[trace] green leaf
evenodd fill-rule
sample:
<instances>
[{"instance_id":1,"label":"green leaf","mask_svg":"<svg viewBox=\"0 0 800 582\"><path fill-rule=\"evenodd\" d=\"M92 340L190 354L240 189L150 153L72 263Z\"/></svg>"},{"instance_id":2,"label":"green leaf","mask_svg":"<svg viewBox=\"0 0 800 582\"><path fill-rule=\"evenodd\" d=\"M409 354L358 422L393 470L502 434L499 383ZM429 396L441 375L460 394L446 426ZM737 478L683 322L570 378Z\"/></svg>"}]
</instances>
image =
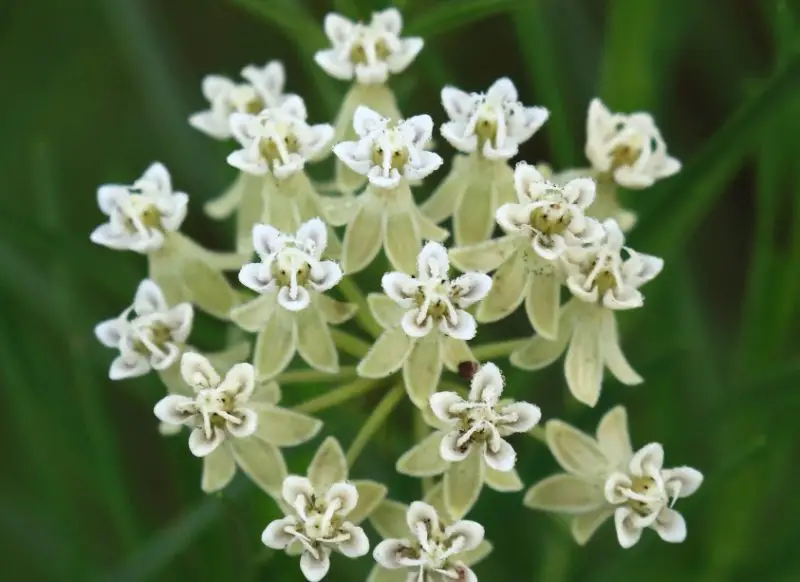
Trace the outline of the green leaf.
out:
<instances>
[{"instance_id":1,"label":"green leaf","mask_svg":"<svg viewBox=\"0 0 800 582\"><path fill-rule=\"evenodd\" d=\"M490 16L514 11L522 4L517 0L448 0L450 1L432 3L430 7L417 16L411 17L407 25L404 29L404 35L411 36L419 36L428 41L436 36L455 30Z\"/></svg>"}]
</instances>

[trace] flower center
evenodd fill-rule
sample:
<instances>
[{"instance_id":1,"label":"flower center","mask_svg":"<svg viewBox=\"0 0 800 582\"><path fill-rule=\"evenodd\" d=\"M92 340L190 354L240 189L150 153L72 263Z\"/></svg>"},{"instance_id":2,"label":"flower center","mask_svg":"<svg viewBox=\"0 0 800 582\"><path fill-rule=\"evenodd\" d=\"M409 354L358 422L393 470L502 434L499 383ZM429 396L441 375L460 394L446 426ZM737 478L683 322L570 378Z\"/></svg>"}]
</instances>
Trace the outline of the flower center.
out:
<instances>
[{"instance_id":1,"label":"flower center","mask_svg":"<svg viewBox=\"0 0 800 582\"><path fill-rule=\"evenodd\" d=\"M362 33L359 39L354 42L351 47L349 57L352 64L357 65L364 65L371 64L375 61L386 61L392 53L392 52L387 42L383 37L373 38L369 34ZM372 45L374 51L368 51L367 46Z\"/></svg>"},{"instance_id":2,"label":"flower center","mask_svg":"<svg viewBox=\"0 0 800 582\"><path fill-rule=\"evenodd\" d=\"M151 199L140 193L141 189L135 188L131 188L126 207L121 208L124 215L124 228L130 233L136 233L142 230L149 230L154 229L161 230L161 214Z\"/></svg>"},{"instance_id":3,"label":"flower center","mask_svg":"<svg viewBox=\"0 0 800 582\"><path fill-rule=\"evenodd\" d=\"M481 148L485 142L493 143L497 137L498 122L497 115L493 108L483 104L476 114L478 118L475 124L475 134L477 135Z\"/></svg>"},{"instance_id":4,"label":"flower center","mask_svg":"<svg viewBox=\"0 0 800 582\"><path fill-rule=\"evenodd\" d=\"M253 87L249 85L244 84L238 86L230 92L229 99L234 108L239 112L253 114L258 114L265 108L265 104Z\"/></svg>"},{"instance_id":5,"label":"flower center","mask_svg":"<svg viewBox=\"0 0 800 582\"><path fill-rule=\"evenodd\" d=\"M588 267L589 273L587 277L586 284L587 290L596 285L600 297L603 297L605 293L618 287L618 281L613 268L613 256L605 252L604 255L599 255L589 263Z\"/></svg>"},{"instance_id":6,"label":"flower center","mask_svg":"<svg viewBox=\"0 0 800 582\"><path fill-rule=\"evenodd\" d=\"M163 352L166 344L172 340L172 329L161 321L156 321L144 322L140 320L132 322L132 326L138 338L134 342L133 347L136 352L146 356L157 350Z\"/></svg>"},{"instance_id":7,"label":"flower center","mask_svg":"<svg viewBox=\"0 0 800 582\"><path fill-rule=\"evenodd\" d=\"M298 153L300 148L300 143L295 133L291 131L291 127L283 124L268 123L264 129L265 135L260 138L258 145L259 152L262 157L270 162L278 161L283 162L288 155L294 153Z\"/></svg>"},{"instance_id":8,"label":"flower center","mask_svg":"<svg viewBox=\"0 0 800 582\"><path fill-rule=\"evenodd\" d=\"M235 398L231 393L213 388L201 389L196 397L194 402L205 429L207 438L211 438L211 427L224 428L226 421L237 424L241 423L241 419L234 414L235 402Z\"/></svg>"},{"instance_id":9,"label":"flower center","mask_svg":"<svg viewBox=\"0 0 800 582\"><path fill-rule=\"evenodd\" d=\"M633 477L630 491L635 495L629 495L628 504L634 511L640 515L646 516L658 511L668 503L668 497L665 491L659 487L658 483L651 477L646 476L640 477Z\"/></svg>"},{"instance_id":10,"label":"flower center","mask_svg":"<svg viewBox=\"0 0 800 582\"><path fill-rule=\"evenodd\" d=\"M547 207L538 207L531 212L529 220L530 226L536 231L547 236L559 234L564 234L572 217L571 213L561 204L555 203Z\"/></svg>"},{"instance_id":11,"label":"flower center","mask_svg":"<svg viewBox=\"0 0 800 582\"><path fill-rule=\"evenodd\" d=\"M373 164L381 167L385 170L395 169L399 171L407 164L409 157L408 148L395 130L388 130L381 139L377 140L373 147L371 159Z\"/></svg>"},{"instance_id":12,"label":"flower center","mask_svg":"<svg viewBox=\"0 0 800 582\"><path fill-rule=\"evenodd\" d=\"M276 260L272 264L272 275L281 287L290 287L294 285L305 286L309 283L311 268L308 255L300 249L294 248L287 248L278 253Z\"/></svg>"},{"instance_id":13,"label":"flower center","mask_svg":"<svg viewBox=\"0 0 800 582\"><path fill-rule=\"evenodd\" d=\"M637 161L641 153L641 148L634 147L628 144L623 144L614 148L611 153L612 163L612 171L620 167L631 166Z\"/></svg>"}]
</instances>

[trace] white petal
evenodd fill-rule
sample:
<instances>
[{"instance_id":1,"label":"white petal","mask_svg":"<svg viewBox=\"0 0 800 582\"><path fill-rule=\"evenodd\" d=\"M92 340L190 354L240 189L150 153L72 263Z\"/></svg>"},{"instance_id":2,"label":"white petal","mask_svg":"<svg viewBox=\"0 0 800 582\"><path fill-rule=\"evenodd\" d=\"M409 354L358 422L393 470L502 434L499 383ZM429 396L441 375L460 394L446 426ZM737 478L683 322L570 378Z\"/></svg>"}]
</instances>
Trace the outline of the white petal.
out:
<instances>
[{"instance_id":1,"label":"white petal","mask_svg":"<svg viewBox=\"0 0 800 582\"><path fill-rule=\"evenodd\" d=\"M370 23L370 28L387 32L393 36L398 36L401 34L403 22L401 12L395 8L389 8L387 9L373 13Z\"/></svg>"},{"instance_id":2,"label":"white petal","mask_svg":"<svg viewBox=\"0 0 800 582\"><path fill-rule=\"evenodd\" d=\"M112 380L119 380L141 376L149 372L151 367L147 358L135 352L120 355L113 360L109 372L109 378Z\"/></svg>"},{"instance_id":3,"label":"white petal","mask_svg":"<svg viewBox=\"0 0 800 582\"><path fill-rule=\"evenodd\" d=\"M301 571L309 582L319 582L328 573L330 566L330 557L331 549L326 546L320 546L318 550L319 554L319 558L314 557L310 552L306 551L302 554L300 562Z\"/></svg>"},{"instance_id":4,"label":"white petal","mask_svg":"<svg viewBox=\"0 0 800 582\"><path fill-rule=\"evenodd\" d=\"M671 543L681 543L686 539L687 531L685 520L679 512L669 508L663 508L660 512L652 527L664 541Z\"/></svg>"},{"instance_id":5,"label":"white petal","mask_svg":"<svg viewBox=\"0 0 800 582\"><path fill-rule=\"evenodd\" d=\"M402 316L401 325L403 330L410 338L419 338L424 337L433 329L433 319L430 317L425 318L421 324L417 322L420 311L417 307L413 309L408 311Z\"/></svg>"},{"instance_id":6,"label":"white petal","mask_svg":"<svg viewBox=\"0 0 800 582\"><path fill-rule=\"evenodd\" d=\"M262 534L261 540L264 545L270 548L278 550L285 550L288 545L295 539L293 535L286 532L286 528L295 526L295 519L292 517L285 517L281 519L272 521L265 529Z\"/></svg>"},{"instance_id":7,"label":"white petal","mask_svg":"<svg viewBox=\"0 0 800 582\"><path fill-rule=\"evenodd\" d=\"M375 547L372 555L375 561L384 568L392 570L406 567L404 563L400 558L412 548L411 543L405 539L386 539L381 542Z\"/></svg>"},{"instance_id":8,"label":"white petal","mask_svg":"<svg viewBox=\"0 0 800 582\"><path fill-rule=\"evenodd\" d=\"M451 86L445 86L441 92L441 101L444 109L452 121L466 121L471 114L473 107L474 100L471 94Z\"/></svg>"},{"instance_id":9,"label":"white petal","mask_svg":"<svg viewBox=\"0 0 800 582\"><path fill-rule=\"evenodd\" d=\"M403 168L403 175L409 181L418 181L424 179L439 168L444 162L443 158L437 154L426 150L418 151L418 156L409 160L409 161Z\"/></svg>"},{"instance_id":10,"label":"white petal","mask_svg":"<svg viewBox=\"0 0 800 582\"><path fill-rule=\"evenodd\" d=\"M190 303L181 303L170 309L167 314L167 320L170 326L173 341L181 344L186 342L191 331L193 322L194 310Z\"/></svg>"},{"instance_id":11,"label":"white petal","mask_svg":"<svg viewBox=\"0 0 800 582\"><path fill-rule=\"evenodd\" d=\"M466 403L457 392L437 392L430 397L429 404L434 415L441 420L448 423L454 423L459 420L459 416L452 413L451 410L454 406Z\"/></svg>"},{"instance_id":12,"label":"white petal","mask_svg":"<svg viewBox=\"0 0 800 582\"><path fill-rule=\"evenodd\" d=\"M255 386L255 374L253 366L248 363L239 363L232 366L219 386L219 390L227 391L233 394L240 403L246 401L252 396Z\"/></svg>"},{"instance_id":13,"label":"white petal","mask_svg":"<svg viewBox=\"0 0 800 582\"><path fill-rule=\"evenodd\" d=\"M270 225L258 224L253 227L253 244L256 251L262 258L262 259L285 248L285 236L277 229Z\"/></svg>"},{"instance_id":14,"label":"white petal","mask_svg":"<svg viewBox=\"0 0 800 582\"><path fill-rule=\"evenodd\" d=\"M541 420L541 411L539 407L530 403L524 402L514 402L503 407L501 413L504 415L513 414L518 419L514 422L506 422L499 426L503 434L526 432L532 429Z\"/></svg>"},{"instance_id":15,"label":"white petal","mask_svg":"<svg viewBox=\"0 0 800 582\"><path fill-rule=\"evenodd\" d=\"M164 347L165 351L161 350L151 352L149 358L150 366L154 369L160 371L165 370L173 365L179 358L181 351L179 347L173 343L167 343Z\"/></svg>"},{"instance_id":16,"label":"white petal","mask_svg":"<svg viewBox=\"0 0 800 582\"><path fill-rule=\"evenodd\" d=\"M527 225L530 217L530 210L526 205L515 203L507 203L499 207L495 214L495 218L498 225L508 234L521 234L529 232Z\"/></svg>"},{"instance_id":17,"label":"white petal","mask_svg":"<svg viewBox=\"0 0 800 582\"><path fill-rule=\"evenodd\" d=\"M225 434L224 430L218 427L212 427L212 435L210 439L206 437L204 430L201 426L192 430L189 439L189 446L191 453L197 457L203 457L212 453L217 447L221 445L225 438Z\"/></svg>"},{"instance_id":18,"label":"white petal","mask_svg":"<svg viewBox=\"0 0 800 582\"><path fill-rule=\"evenodd\" d=\"M234 423L230 421L226 421L225 427L227 432L232 436L238 438L245 438L254 434L258 427L258 415L255 411L248 408L240 408L234 411L235 415L240 421L239 423Z\"/></svg>"},{"instance_id":19,"label":"white petal","mask_svg":"<svg viewBox=\"0 0 800 582\"><path fill-rule=\"evenodd\" d=\"M373 131L384 128L387 122L386 118L376 111L364 105L359 105L356 109L353 115L353 129L359 137L364 137Z\"/></svg>"},{"instance_id":20,"label":"white petal","mask_svg":"<svg viewBox=\"0 0 800 582\"><path fill-rule=\"evenodd\" d=\"M631 518L633 515L633 510L627 507L620 507L615 510L614 519L618 540L621 546L626 549L631 547L637 543L641 537L642 529L636 526Z\"/></svg>"},{"instance_id":21,"label":"white petal","mask_svg":"<svg viewBox=\"0 0 800 582\"><path fill-rule=\"evenodd\" d=\"M545 181L541 173L533 166L524 162L520 162L515 167L514 175L515 189L517 193L518 199L522 202L529 200L532 187Z\"/></svg>"},{"instance_id":22,"label":"white petal","mask_svg":"<svg viewBox=\"0 0 800 582\"><path fill-rule=\"evenodd\" d=\"M350 141L336 144L333 148L334 154L351 170L361 175L367 175L373 168L373 162L359 142Z\"/></svg>"},{"instance_id":23,"label":"white petal","mask_svg":"<svg viewBox=\"0 0 800 582\"><path fill-rule=\"evenodd\" d=\"M664 453L662 445L658 443L649 443L636 452L630 462L629 468L632 474L641 476L650 475L661 470L663 466L664 457Z\"/></svg>"},{"instance_id":24,"label":"white petal","mask_svg":"<svg viewBox=\"0 0 800 582\"><path fill-rule=\"evenodd\" d=\"M570 181L563 187L565 195L570 202L584 209L590 206L595 199L596 193L596 185L593 179L587 178L579 178Z\"/></svg>"},{"instance_id":25,"label":"white petal","mask_svg":"<svg viewBox=\"0 0 800 582\"><path fill-rule=\"evenodd\" d=\"M281 287L278 292L277 298L278 302L281 306L289 311L299 311L307 308L310 304L310 295L308 291L305 287L298 287L296 290L296 295L293 297L289 287Z\"/></svg>"},{"instance_id":26,"label":"white petal","mask_svg":"<svg viewBox=\"0 0 800 582\"><path fill-rule=\"evenodd\" d=\"M411 502L406 514L406 522L410 531L413 533L417 530L419 524L422 524L428 532L434 532L439 530L439 516L435 508L427 503L420 501Z\"/></svg>"},{"instance_id":27,"label":"white petal","mask_svg":"<svg viewBox=\"0 0 800 582\"><path fill-rule=\"evenodd\" d=\"M622 488L629 488L633 485L629 475L616 471L606 478L604 485L604 493L606 501L612 504L617 505L625 503L628 498L626 494L621 491Z\"/></svg>"},{"instance_id":28,"label":"white petal","mask_svg":"<svg viewBox=\"0 0 800 582\"><path fill-rule=\"evenodd\" d=\"M313 257L320 259L327 246L327 227L323 221L319 218L314 218L302 224L299 228L295 238L299 244L311 246Z\"/></svg>"},{"instance_id":29,"label":"white petal","mask_svg":"<svg viewBox=\"0 0 800 582\"><path fill-rule=\"evenodd\" d=\"M472 402L482 402L494 406L498 401L503 391L504 385L504 380L500 370L494 363L485 363L478 371L471 380L469 398Z\"/></svg>"},{"instance_id":30,"label":"white petal","mask_svg":"<svg viewBox=\"0 0 800 582\"><path fill-rule=\"evenodd\" d=\"M695 493L702 483L704 478L702 473L693 468L684 466L671 469L667 469L662 472L662 476L669 493L677 497L687 497Z\"/></svg>"},{"instance_id":31,"label":"white petal","mask_svg":"<svg viewBox=\"0 0 800 582\"><path fill-rule=\"evenodd\" d=\"M507 101L518 101L518 92L512 80L506 77L503 77L496 80L489 88L486 95L487 100L500 102Z\"/></svg>"},{"instance_id":32,"label":"white petal","mask_svg":"<svg viewBox=\"0 0 800 582\"><path fill-rule=\"evenodd\" d=\"M453 540L457 538L462 538L464 545L462 551L464 552L474 550L483 541L485 532L484 527L480 524L474 521L468 520L460 520L445 528L444 535L446 539Z\"/></svg>"},{"instance_id":33,"label":"white petal","mask_svg":"<svg viewBox=\"0 0 800 582\"><path fill-rule=\"evenodd\" d=\"M124 333L128 326L128 322L123 318L116 318L103 321L94 328L95 337L105 346L111 348L117 348L121 341Z\"/></svg>"},{"instance_id":34,"label":"white petal","mask_svg":"<svg viewBox=\"0 0 800 582\"><path fill-rule=\"evenodd\" d=\"M383 275L381 282L382 287L387 296L399 305L405 308L410 308L413 304L413 297L419 286L418 282L412 276L399 272L391 272Z\"/></svg>"},{"instance_id":35,"label":"white petal","mask_svg":"<svg viewBox=\"0 0 800 582\"><path fill-rule=\"evenodd\" d=\"M207 358L197 353L191 352L185 352L181 359L181 374L184 381L191 387L196 389L201 388L216 387L220 381L220 377L211 365Z\"/></svg>"},{"instance_id":36,"label":"white petal","mask_svg":"<svg viewBox=\"0 0 800 582\"><path fill-rule=\"evenodd\" d=\"M491 289L492 283L491 277L482 273L469 272L457 277L452 283L452 287L458 290L458 297L457 302L460 307L465 308L485 298Z\"/></svg>"},{"instance_id":37,"label":"white petal","mask_svg":"<svg viewBox=\"0 0 800 582\"><path fill-rule=\"evenodd\" d=\"M325 501L330 505L337 499L340 508L338 511L341 515L345 515L352 511L356 506L358 501L358 492L356 488L352 483L346 482L338 482L331 485L325 494Z\"/></svg>"},{"instance_id":38,"label":"white petal","mask_svg":"<svg viewBox=\"0 0 800 582\"><path fill-rule=\"evenodd\" d=\"M423 149L432 138L434 124L430 115L424 114L411 117L403 121L402 126L403 130L410 130L411 140L414 147L424 151Z\"/></svg>"},{"instance_id":39,"label":"white petal","mask_svg":"<svg viewBox=\"0 0 800 582\"><path fill-rule=\"evenodd\" d=\"M156 283L148 279L144 279L139 285L136 292L134 300L134 309L139 316L167 311L168 307L163 294L161 290Z\"/></svg>"},{"instance_id":40,"label":"white petal","mask_svg":"<svg viewBox=\"0 0 800 582\"><path fill-rule=\"evenodd\" d=\"M129 197L128 187L114 184L108 184L99 186L97 193L97 199L98 205L102 212L107 215L112 215L122 203L125 200Z\"/></svg>"},{"instance_id":41,"label":"white petal","mask_svg":"<svg viewBox=\"0 0 800 582\"><path fill-rule=\"evenodd\" d=\"M165 423L173 425L181 425L188 421L192 418L191 407L194 403L193 399L186 396L174 394L170 394L161 399L154 407L154 413L157 418Z\"/></svg>"},{"instance_id":42,"label":"white petal","mask_svg":"<svg viewBox=\"0 0 800 582\"><path fill-rule=\"evenodd\" d=\"M268 266L263 263L252 263L241 266L238 276L239 281L246 287L260 294L273 293L277 288L277 283L273 278Z\"/></svg>"},{"instance_id":43,"label":"white petal","mask_svg":"<svg viewBox=\"0 0 800 582\"><path fill-rule=\"evenodd\" d=\"M468 457L471 451L471 444L469 443L462 448L458 445L458 441L461 436L460 431L453 431L444 435L440 445L440 454L443 460L451 463L455 463L463 461Z\"/></svg>"},{"instance_id":44,"label":"white petal","mask_svg":"<svg viewBox=\"0 0 800 582\"><path fill-rule=\"evenodd\" d=\"M284 481L282 487L282 497L289 505L294 506L298 497L302 496L310 499L314 494L314 489L309 479L305 477L290 475Z\"/></svg>"},{"instance_id":45,"label":"white petal","mask_svg":"<svg viewBox=\"0 0 800 582\"><path fill-rule=\"evenodd\" d=\"M447 278L449 267L449 261L445 247L439 243L431 241L424 245L418 256L417 261L418 276L421 281L426 281L435 278Z\"/></svg>"},{"instance_id":46,"label":"white petal","mask_svg":"<svg viewBox=\"0 0 800 582\"><path fill-rule=\"evenodd\" d=\"M483 454L488 466L498 471L505 472L512 470L516 461L516 454L513 448L508 442L501 438L497 438L485 442L483 446Z\"/></svg>"},{"instance_id":47,"label":"white petal","mask_svg":"<svg viewBox=\"0 0 800 582\"><path fill-rule=\"evenodd\" d=\"M440 322L440 329L445 335L458 340L470 340L474 338L477 332L477 324L473 315L461 309L455 310L456 322L454 325L448 318L442 318Z\"/></svg>"},{"instance_id":48,"label":"white petal","mask_svg":"<svg viewBox=\"0 0 800 582\"><path fill-rule=\"evenodd\" d=\"M334 287L341 281L343 274L341 267L336 261L322 261L312 266L309 275L309 283L312 289L318 292L324 292Z\"/></svg>"},{"instance_id":49,"label":"white petal","mask_svg":"<svg viewBox=\"0 0 800 582\"><path fill-rule=\"evenodd\" d=\"M347 59L342 57L340 49L326 49L315 52L314 61L327 73L334 78L345 81L352 80L355 72L353 64Z\"/></svg>"},{"instance_id":50,"label":"white petal","mask_svg":"<svg viewBox=\"0 0 800 582\"><path fill-rule=\"evenodd\" d=\"M345 556L351 558L357 558L366 555L369 551L369 541L363 529L348 522L347 522L340 528L351 536L347 541L339 543L337 549Z\"/></svg>"},{"instance_id":51,"label":"white petal","mask_svg":"<svg viewBox=\"0 0 800 582\"><path fill-rule=\"evenodd\" d=\"M334 46L347 42L350 38L352 34L354 26L352 22L346 18L336 13L328 13L325 17L323 26L326 35Z\"/></svg>"}]
</instances>

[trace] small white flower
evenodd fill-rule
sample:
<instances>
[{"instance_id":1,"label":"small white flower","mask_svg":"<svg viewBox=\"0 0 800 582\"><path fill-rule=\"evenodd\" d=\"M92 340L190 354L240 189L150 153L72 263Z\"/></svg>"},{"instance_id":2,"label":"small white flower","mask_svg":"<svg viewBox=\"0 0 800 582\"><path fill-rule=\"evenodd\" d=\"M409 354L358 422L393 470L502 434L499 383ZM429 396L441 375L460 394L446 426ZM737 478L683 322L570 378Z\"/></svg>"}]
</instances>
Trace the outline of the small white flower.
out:
<instances>
[{"instance_id":1,"label":"small white flower","mask_svg":"<svg viewBox=\"0 0 800 582\"><path fill-rule=\"evenodd\" d=\"M339 282L343 275L338 263L328 260L320 260L327 245L327 229L325 224L319 217L302 224L294 236L285 234L268 225L256 225L253 230L253 243L261 262L244 265L240 270L239 279L241 283L259 294L277 293L277 302L284 308L290 311L300 311L309 306L311 299L310 291L323 292L329 290Z\"/></svg>"},{"instance_id":2,"label":"small white flower","mask_svg":"<svg viewBox=\"0 0 800 582\"><path fill-rule=\"evenodd\" d=\"M441 100L450 120L441 126L441 133L455 148L466 153L479 152L488 159L499 160L506 160L516 155L520 144L530 139L549 117L549 111L542 107L524 107L518 99L517 89L509 78L500 78L492 84L486 93L467 93L454 87L445 87L441 93Z\"/></svg>"},{"instance_id":3,"label":"small white flower","mask_svg":"<svg viewBox=\"0 0 800 582\"><path fill-rule=\"evenodd\" d=\"M401 307L407 310L402 319L402 327L408 336L418 338L428 335L436 324L441 333L456 339L469 340L475 336L477 327L474 317L464 309L484 298L491 288L491 277L482 273L466 273L451 281L449 277L449 263L446 250L440 243L428 242L418 256L417 277L398 272L386 273L382 279L382 286L386 294Z\"/></svg>"},{"instance_id":4,"label":"small white flower","mask_svg":"<svg viewBox=\"0 0 800 582\"><path fill-rule=\"evenodd\" d=\"M240 73L247 83L237 83L223 76L217 75L206 76L202 83L202 93L209 102L210 108L192 115L189 119L190 125L216 139L229 139L232 135L229 121L231 114L236 112L256 114L265 108L279 106L285 99L294 96L282 94L286 76L282 63L278 61L271 61L262 67L248 65Z\"/></svg>"},{"instance_id":5,"label":"small white flower","mask_svg":"<svg viewBox=\"0 0 800 582\"><path fill-rule=\"evenodd\" d=\"M325 577L330 567L330 553L335 550L350 558L361 557L369 551L369 541L363 529L348 519L360 500L357 487L349 482L337 482L325 487L315 487L308 478L290 475L284 480L282 496L288 507L286 517L271 522L264 531L261 540L267 547L278 550L285 550L292 542L301 544L302 550L300 565L303 575L311 582L316 582Z\"/></svg>"},{"instance_id":6,"label":"small white flower","mask_svg":"<svg viewBox=\"0 0 800 582\"><path fill-rule=\"evenodd\" d=\"M595 182L587 178L574 179L562 186L549 182L531 165L520 163L515 170L515 186L519 202L502 205L496 212L497 223L509 234L522 234L530 237L533 250L545 260L552 261L560 258L568 247L597 242L603 235L603 230L598 222L584 214L595 198Z\"/></svg>"},{"instance_id":7,"label":"small white flower","mask_svg":"<svg viewBox=\"0 0 800 582\"><path fill-rule=\"evenodd\" d=\"M608 219L601 223L606 236L597 244L584 247L569 248L564 256L568 276L567 285L574 296L583 301L593 303L601 303L604 307L617 310L641 307L644 299L638 288L656 277L663 269L663 260L653 256L638 253L624 246L625 237L614 219ZM622 250L627 252L627 258L622 258Z\"/></svg>"},{"instance_id":8,"label":"small white flower","mask_svg":"<svg viewBox=\"0 0 800 582\"><path fill-rule=\"evenodd\" d=\"M698 489L704 478L699 471L688 467L669 469L663 469L664 452L661 444L651 443L642 448L632 457L626 471L613 473L606 480L604 488L606 500L617 507L614 514L614 519L619 543L624 548L632 547L640 538L643 529L647 527L653 528L664 541L672 543L679 543L685 540L687 533L685 520L681 514L671 508L678 498L690 496Z\"/></svg>"},{"instance_id":9,"label":"small white flower","mask_svg":"<svg viewBox=\"0 0 800 582\"><path fill-rule=\"evenodd\" d=\"M154 409L155 416L167 424L191 426L192 430L189 440L189 449L196 457L205 457L211 454L228 438L244 438L253 434L258 426L258 413L248 405L255 387L254 369L250 363L235 364L222 379L206 358L197 353L187 352L181 358L181 374L184 381L195 393L193 397L175 394L170 394L158 402Z\"/></svg>"},{"instance_id":10,"label":"small white flower","mask_svg":"<svg viewBox=\"0 0 800 582\"><path fill-rule=\"evenodd\" d=\"M587 119L587 130L586 155L596 171L611 174L615 182L627 188L640 189L652 186L656 181L673 175L681 169L680 162L667 154L665 143L651 115L647 113L640 112L629 114L611 113L599 99L593 99L589 107Z\"/></svg>"},{"instance_id":11,"label":"small white flower","mask_svg":"<svg viewBox=\"0 0 800 582\"><path fill-rule=\"evenodd\" d=\"M331 48L318 51L314 58L318 65L327 73L338 80L354 80L361 84L381 84L386 82L390 74L400 73L408 67L423 47L423 40L419 38L399 38L402 30L402 17L398 9L391 8L373 13L369 24L355 23L335 13L330 13L325 17L324 30L331 43Z\"/></svg>"},{"instance_id":12,"label":"small white flower","mask_svg":"<svg viewBox=\"0 0 800 582\"><path fill-rule=\"evenodd\" d=\"M170 308L167 303L160 288L152 280L144 280L138 286L133 304L118 317L98 324L95 328L95 335L103 345L119 350L121 354L112 361L109 373L110 379L117 380L144 375L152 369L164 370L170 367L178 358L191 331L193 319L193 309L190 303L182 303Z\"/></svg>"},{"instance_id":13,"label":"small white flower","mask_svg":"<svg viewBox=\"0 0 800 582\"><path fill-rule=\"evenodd\" d=\"M381 567L392 570L405 569L409 572L407 579L415 581L451 580L462 582L477 582L477 576L465 563L467 553L477 548L484 539L484 528L479 523L469 520L457 521L451 525L445 526L435 508L427 503L418 501L411 504L406 515L410 537L401 539L385 539L374 548L373 557Z\"/></svg>"},{"instance_id":14,"label":"small white flower","mask_svg":"<svg viewBox=\"0 0 800 582\"><path fill-rule=\"evenodd\" d=\"M475 450L479 448L488 466L497 471L506 472L512 470L515 464L516 456L514 449L503 437L530 430L540 421L541 413L539 407L526 402L499 402L504 386L504 380L498 366L488 362L473 376L468 401L464 399L455 392L438 392L430 397L430 407L436 417L451 427L441 441L440 452L443 459L449 462L459 462L464 460Z\"/></svg>"},{"instance_id":15,"label":"small white flower","mask_svg":"<svg viewBox=\"0 0 800 582\"><path fill-rule=\"evenodd\" d=\"M128 186L112 184L101 186L97 191L98 204L102 212L109 217L109 221L96 228L91 234L92 242L116 250L131 250L144 254L161 248L164 244L166 232L177 231L185 219L187 211L188 197L184 192L172 192L170 175L165 166L159 163L153 163L133 185Z\"/></svg>"},{"instance_id":16,"label":"small white flower","mask_svg":"<svg viewBox=\"0 0 800 582\"><path fill-rule=\"evenodd\" d=\"M293 96L284 100L280 106L267 108L256 115L245 113L233 113L230 117L231 132L243 148L228 155L228 163L245 172L256 175L271 173L278 179L282 180L303 169L306 162L316 159L325 152L333 137L333 127L328 124L309 125L305 119L305 106L301 98Z\"/></svg>"},{"instance_id":17,"label":"small white flower","mask_svg":"<svg viewBox=\"0 0 800 582\"><path fill-rule=\"evenodd\" d=\"M334 146L334 152L338 158L356 173L366 176L372 185L385 189L395 189L402 180L415 181L423 179L441 166L443 161L439 155L424 149L431 137L434 123L429 115L418 115L396 123L365 106L359 106L354 113L353 127L360 139L356 141L345 141Z\"/></svg>"}]
</instances>

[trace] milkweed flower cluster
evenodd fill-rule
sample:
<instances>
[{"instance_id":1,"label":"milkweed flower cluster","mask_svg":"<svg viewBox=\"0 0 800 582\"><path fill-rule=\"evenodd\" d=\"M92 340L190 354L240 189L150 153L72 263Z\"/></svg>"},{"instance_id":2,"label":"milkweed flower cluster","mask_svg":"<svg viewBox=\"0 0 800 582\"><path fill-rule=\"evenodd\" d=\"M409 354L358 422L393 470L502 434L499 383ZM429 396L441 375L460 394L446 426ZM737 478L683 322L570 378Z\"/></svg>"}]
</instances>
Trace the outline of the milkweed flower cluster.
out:
<instances>
[{"instance_id":1,"label":"milkweed flower cluster","mask_svg":"<svg viewBox=\"0 0 800 582\"><path fill-rule=\"evenodd\" d=\"M201 490L223 491L240 468L284 513L264 527L262 544L298 557L300 572L311 582L323 579L341 556L353 559L371 554L376 564L369 580L478 580L472 567L492 551L483 527L467 517L486 487L509 495L526 488L516 468L526 434L544 441L564 471L531 486L523 498L526 507L569 515L574 539L583 545L612 515L620 546L632 547L649 528L671 544L686 539L687 524L674 505L700 488L703 474L689 467L665 468L663 446L655 441L635 451L631 445L625 408L619 405L603 416L594 438L556 418L538 426L544 414L509 372L490 360L507 359L524 374L564 358L564 383L577 401L592 408L599 403L605 368L623 385L645 382L623 355L616 313L644 307L643 286L660 275L664 260L626 247L624 233L635 225L635 215L619 206L616 188L643 189L680 171L650 114L615 114L595 98L588 107L586 154L592 168L554 169L513 159L550 117L546 107L525 105L511 79L501 76L483 94L444 86L440 96L447 119L437 131L457 152L448 159L431 149L436 126L430 114L403 117L387 81L411 66L425 44L421 38L404 37L401 13L393 8L374 13L366 24L329 13L322 27L331 44L313 58L329 76L352 83L334 123L311 123L302 97L285 92L286 76L281 62L243 68L241 82L210 75L201 84L209 108L191 116L190 124L213 139L233 141L226 163L240 174L223 194L205 205L206 215L219 220L235 215L235 253L210 251L180 232L188 213L189 195L174 189L167 167L155 162L132 185L107 184L98 190L98 204L107 221L92 232L91 241L114 250L145 254L149 269L129 308L94 329L100 343L117 351L108 376L117 382L156 371L166 391L152 409L164 436L189 428L188 451L202 460ZM377 429L402 401L413 409L414 444L394 462L397 472L422 479L423 494L409 505L387 499L388 489L377 481L350 479L350 469ZM305 476L289 475L282 451L316 438L323 423L310 415L381 388L386 390L346 452L332 435L318 446ZM189 344L198 310L233 324L227 348L210 354ZM279 407L282 384L351 381L290 408ZM534 332L529 338L490 344L482 340L483 325L513 319ZM335 155L334 191L310 180L305 165ZM449 164L430 197L418 203L417 188ZM361 524L368 519L384 541L371 541ZM383 272L365 293L359 286L377 268ZM239 273L237 288L225 272Z\"/></svg>"}]
</instances>

